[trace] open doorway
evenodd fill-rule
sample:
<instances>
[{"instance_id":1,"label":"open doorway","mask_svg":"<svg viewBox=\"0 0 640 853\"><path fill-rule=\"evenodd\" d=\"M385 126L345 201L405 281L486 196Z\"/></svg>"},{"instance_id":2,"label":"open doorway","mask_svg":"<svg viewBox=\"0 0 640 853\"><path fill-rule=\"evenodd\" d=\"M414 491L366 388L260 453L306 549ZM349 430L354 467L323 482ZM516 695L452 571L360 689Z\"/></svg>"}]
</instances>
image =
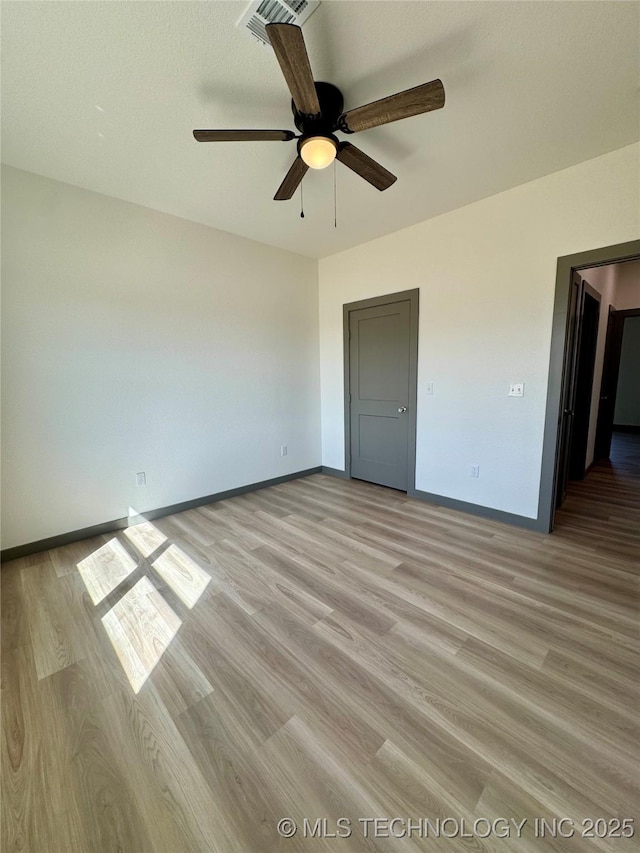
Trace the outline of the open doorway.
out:
<instances>
[{"instance_id":1,"label":"open doorway","mask_svg":"<svg viewBox=\"0 0 640 853\"><path fill-rule=\"evenodd\" d=\"M562 506L573 481L594 479L590 472L594 466L606 464L610 453L616 448L634 446L614 440L617 432L635 435L635 415L630 414L637 402L634 392L640 385L640 365L633 361L640 348L636 349L633 323L629 327L628 343L623 347L624 325L635 317L640 317L640 241L633 242L559 258L555 307L538 520L542 529L552 530L556 510ZM621 375L624 389L620 398L617 382ZM620 368L624 351L625 367Z\"/></svg>"},{"instance_id":2,"label":"open doorway","mask_svg":"<svg viewBox=\"0 0 640 853\"><path fill-rule=\"evenodd\" d=\"M608 321L594 452L594 462L611 458L613 437L622 433L640 434L640 293L638 299L638 307L624 310L610 309ZM640 261L638 261L638 288L640 292Z\"/></svg>"}]
</instances>

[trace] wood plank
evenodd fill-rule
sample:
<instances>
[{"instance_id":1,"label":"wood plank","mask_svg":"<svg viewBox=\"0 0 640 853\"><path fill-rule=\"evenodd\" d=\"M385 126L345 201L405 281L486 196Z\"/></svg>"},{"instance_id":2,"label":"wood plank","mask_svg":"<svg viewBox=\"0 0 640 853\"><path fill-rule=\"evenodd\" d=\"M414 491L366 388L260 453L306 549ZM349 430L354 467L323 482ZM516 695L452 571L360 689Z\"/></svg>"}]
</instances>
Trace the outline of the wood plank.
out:
<instances>
[{"instance_id":1,"label":"wood plank","mask_svg":"<svg viewBox=\"0 0 640 853\"><path fill-rule=\"evenodd\" d=\"M80 660L85 656L86 650L79 641L74 630L72 613L69 608L62 585L56 581L56 575L50 562L33 566L23 567L21 573L24 608L27 615L34 658L38 678L43 678Z\"/></svg>"}]
</instances>

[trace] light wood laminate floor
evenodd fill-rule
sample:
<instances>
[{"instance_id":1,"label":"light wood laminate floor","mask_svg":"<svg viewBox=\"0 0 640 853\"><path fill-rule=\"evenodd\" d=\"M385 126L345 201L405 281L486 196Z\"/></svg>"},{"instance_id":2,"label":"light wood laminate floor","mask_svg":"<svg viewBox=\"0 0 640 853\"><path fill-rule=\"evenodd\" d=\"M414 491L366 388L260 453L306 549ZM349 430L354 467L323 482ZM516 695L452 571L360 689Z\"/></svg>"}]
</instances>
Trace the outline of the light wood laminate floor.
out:
<instances>
[{"instance_id":1,"label":"light wood laminate floor","mask_svg":"<svg viewBox=\"0 0 640 853\"><path fill-rule=\"evenodd\" d=\"M634 849L638 835L638 648L637 591L640 503L637 446L623 438L612 466L598 466L583 483L574 484L553 536L531 533L407 499L404 494L355 481L314 476L5 564L2 570L3 851L142 853L401 850L468 851L622 851ZM581 838L586 819L635 818L636 839ZM574 820L573 838L535 838L534 818ZM526 821L520 839L485 835L486 820ZM446 831L424 839L425 824L411 830L412 838L384 838L426 818ZM350 838L319 838L339 817L352 821ZM282 839L275 828L284 816L298 822L297 835ZM324 818L315 838L304 838L304 819ZM365 824L359 818L400 818L396 824Z\"/></svg>"}]
</instances>

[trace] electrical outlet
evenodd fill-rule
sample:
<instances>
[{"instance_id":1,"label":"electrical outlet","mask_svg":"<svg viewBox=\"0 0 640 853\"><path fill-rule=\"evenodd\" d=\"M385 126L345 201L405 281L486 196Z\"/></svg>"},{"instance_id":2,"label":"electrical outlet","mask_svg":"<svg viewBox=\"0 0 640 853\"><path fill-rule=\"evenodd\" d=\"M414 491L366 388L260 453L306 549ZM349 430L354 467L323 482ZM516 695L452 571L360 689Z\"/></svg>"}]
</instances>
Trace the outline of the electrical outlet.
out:
<instances>
[{"instance_id":1,"label":"electrical outlet","mask_svg":"<svg viewBox=\"0 0 640 853\"><path fill-rule=\"evenodd\" d=\"M524 397L524 383L511 383L509 389L509 396L518 397Z\"/></svg>"},{"instance_id":2,"label":"electrical outlet","mask_svg":"<svg viewBox=\"0 0 640 853\"><path fill-rule=\"evenodd\" d=\"M288 453L287 446L288 445L282 445L280 449L281 457L283 457L287 456L287 451Z\"/></svg>"},{"instance_id":3,"label":"electrical outlet","mask_svg":"<svg viewBox=\"0 0 640 853\"><path fill-rule=\"evenodd\" d=\"M429 382L425 384L424 388L426 396L427 395L433 395L434 393L434 383Z\"/></svg>"},{"instance_id":4,"label":"electrical outlet","mask_svg":"<svg viewBox=\"0 0 640 853\"><path fill-rule=\"evenodd\" d=\"M472 465L471 468L471 477L478 478L479 476L479 472L480 466L478 465Z\"/></svg>"},{"instance_id":5,"label":"electrical outlet","mask_svg":"<svg viewBox=\"0 0 640 853\"><path fill-rule=\"evenodd\" d=\"M145 472L138 472L140 473L136 473L136 486L145 486L146 484L146 477Z\"/></svg>"}]
</instances>

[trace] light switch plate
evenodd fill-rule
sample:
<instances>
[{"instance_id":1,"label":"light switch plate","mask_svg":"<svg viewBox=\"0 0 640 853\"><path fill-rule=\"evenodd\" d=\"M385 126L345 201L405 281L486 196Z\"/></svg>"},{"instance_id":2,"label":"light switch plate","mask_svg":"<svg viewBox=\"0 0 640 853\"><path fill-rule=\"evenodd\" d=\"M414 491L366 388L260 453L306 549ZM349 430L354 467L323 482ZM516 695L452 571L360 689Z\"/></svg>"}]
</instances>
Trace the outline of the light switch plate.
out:
<instances>
[{"instance_id":1,"label":"light switch plate","mask_svg":"<svg viewBox=\"0 0 640 853\"><path fill-rule=\"evenodd\" d=\"M434 383L430 382L425 384L424 388L426 396L427 395L433 395L434 393Z\"/></svg>"},{"instance_id":2,"label":"light switch plate","mask_svg":"<svg viewBox=\"0 0 640 853\"><path fill-rule=\"evenodd\" d=\"M509 396L518 397L524 397L524 383L511 383L509 389Z\"/></svg>"}]
</instances>

